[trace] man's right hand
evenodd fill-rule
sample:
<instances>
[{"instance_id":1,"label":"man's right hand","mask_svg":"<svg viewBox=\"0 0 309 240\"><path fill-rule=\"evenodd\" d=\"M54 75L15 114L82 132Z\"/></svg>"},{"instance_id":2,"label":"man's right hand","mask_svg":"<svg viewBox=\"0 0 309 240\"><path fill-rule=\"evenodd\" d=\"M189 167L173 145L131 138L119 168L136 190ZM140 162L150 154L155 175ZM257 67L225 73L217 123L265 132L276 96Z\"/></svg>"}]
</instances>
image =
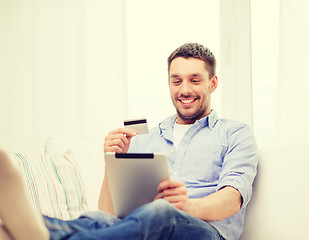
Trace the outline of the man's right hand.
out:
<instances>
[{"instance_id":1,"label":"man's right hand","mask_svg":"<svg viewBox=\"0 0 309 240\"><path fill-rule=\"evenodd\" d=\"M127 128L122 128L112 131L106 136L104 144L104 152L112 152L123 153L127 153L127 152L129 148L132 137L136 136L136 132Z\"/></svg>"}]
</instances>

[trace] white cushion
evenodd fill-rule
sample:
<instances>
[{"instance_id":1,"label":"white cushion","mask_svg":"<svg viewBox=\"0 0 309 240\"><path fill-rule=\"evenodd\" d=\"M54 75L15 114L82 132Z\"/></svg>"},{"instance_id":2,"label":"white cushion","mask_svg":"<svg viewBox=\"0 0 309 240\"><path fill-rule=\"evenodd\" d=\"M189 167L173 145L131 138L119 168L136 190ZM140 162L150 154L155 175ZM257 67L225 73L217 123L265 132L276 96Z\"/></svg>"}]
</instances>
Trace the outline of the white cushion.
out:
<instances>
[{"instance_id":1,"label":"white cushion","mask_svg":"<svg viewBox=\"0 0 309 240\"><path fill-rule=\"evenodd\" d=\"M101 186L104 176L104 162L103 143L98 142L90 139L73 139L56 136L47 138L45 145L45 154L63 154L66 152L70 152L74 155L74 159L79 168L80 173L84 183L88 206L88 210L98 210L98 202Z\"/></svg>"}]
</instances>

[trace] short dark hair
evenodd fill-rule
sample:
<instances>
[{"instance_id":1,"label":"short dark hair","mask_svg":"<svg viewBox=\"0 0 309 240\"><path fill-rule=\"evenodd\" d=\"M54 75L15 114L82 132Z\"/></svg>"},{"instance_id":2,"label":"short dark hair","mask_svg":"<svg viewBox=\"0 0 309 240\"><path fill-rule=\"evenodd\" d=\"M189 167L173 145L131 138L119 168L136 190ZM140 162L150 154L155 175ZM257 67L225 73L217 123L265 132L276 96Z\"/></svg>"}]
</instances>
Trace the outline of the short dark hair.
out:
<instances>
[{"instance_id":1,"label":"short dark hair","mask_svg":"<svg viewBox=\"0 0 309 240\"><path fill-rule=\"evenodd\" d=\"M187 59L190 58L194 58L203 60L205 63L206 69L207 69L209 73L209 77L212 78L216 73L216 61L215 57L211 51L206 47L200 44L196 43L186 43L177 48L168 58L168 73L170 70L170 66L173 60L178 57L182 57Z\"/></svg>"}]
</instances>

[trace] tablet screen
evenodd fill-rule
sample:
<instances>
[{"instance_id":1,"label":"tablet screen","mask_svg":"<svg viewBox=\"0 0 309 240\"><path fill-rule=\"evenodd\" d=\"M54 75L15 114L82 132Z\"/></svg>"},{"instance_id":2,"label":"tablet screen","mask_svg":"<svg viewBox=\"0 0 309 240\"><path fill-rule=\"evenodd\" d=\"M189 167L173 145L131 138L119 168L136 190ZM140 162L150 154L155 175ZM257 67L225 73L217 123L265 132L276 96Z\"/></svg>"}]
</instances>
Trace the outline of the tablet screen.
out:
<instances>
[{"instance_id":1,"label":"tablet screen","mask_svg":"<svg viewBox=\"0 0 309 240\"><path fill-rule=\"evenodd\" d=\"M105 153L106 172L108 179L113 204L116 216L122 218L135 209L152 201L157 194L157 185L163 180L169 177L167 159L166 155L162 153Z\"/></svg>"}]
</instances>

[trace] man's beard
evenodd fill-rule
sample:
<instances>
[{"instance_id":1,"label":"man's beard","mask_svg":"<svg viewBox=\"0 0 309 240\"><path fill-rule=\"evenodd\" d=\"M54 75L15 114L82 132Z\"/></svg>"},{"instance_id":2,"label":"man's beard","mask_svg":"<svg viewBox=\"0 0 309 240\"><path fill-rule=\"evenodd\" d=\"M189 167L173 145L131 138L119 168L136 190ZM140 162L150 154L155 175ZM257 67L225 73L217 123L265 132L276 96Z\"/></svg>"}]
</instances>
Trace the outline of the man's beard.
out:
<instances>
[{"instance_id":1,"label":"man's beard","mask_svg":"<svg viewBox=\"0 0 309 240\"><path fill-rule=\"evenodd\" d=\"M207 110L207 106L205 105L200 105L197 110L191 114L186 115L181 113L181 111L175 106L177 113L179 117L180 118L186 122L192 122L201 119L203 117Z\"/></svg>"}]
</instances>

